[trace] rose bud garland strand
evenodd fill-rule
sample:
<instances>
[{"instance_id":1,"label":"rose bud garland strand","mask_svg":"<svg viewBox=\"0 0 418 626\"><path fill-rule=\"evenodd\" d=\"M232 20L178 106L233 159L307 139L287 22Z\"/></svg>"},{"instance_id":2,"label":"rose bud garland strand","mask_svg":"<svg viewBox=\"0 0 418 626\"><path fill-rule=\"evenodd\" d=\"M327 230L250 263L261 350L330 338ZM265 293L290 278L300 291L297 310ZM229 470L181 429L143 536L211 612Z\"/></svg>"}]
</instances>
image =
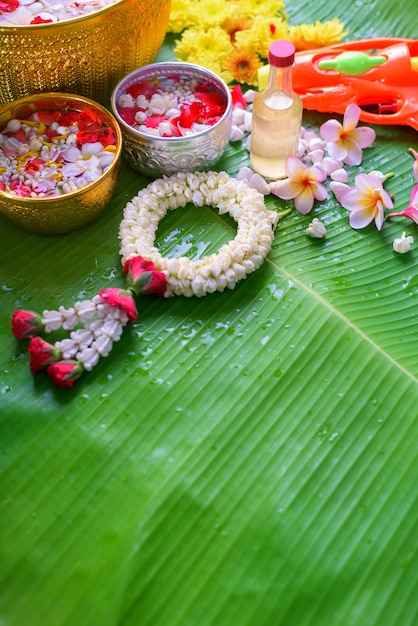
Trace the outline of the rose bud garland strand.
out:
<instances>
[{"instance_id":1,"label":"rose bud garland strand","mask_svg":"<svg viewBox=\"0 0 418 626\"><path fill-rule=\"evenodd\" d=\"M152 263L147 262L143 259L133 258L128 265L136 269L131 272L127 282L132 284L136 289L105 288L90 300L76 302L73 308L67 309L61 306L57 311L44 310L42 316L30 311L16 310L12 316L12 331L16 338L21 340L29 338L30 369L34 374L44 369L53 383L62 388L72 387L74 382L79 379L84 371L90 371L98 362L100 358L108 356L115 342L121 338L124 326L129 324L137 318L137 311L134 296L140 293L152 293L163 296L165 291L165 276L155 270ZM60 329L70 331L69 337L57 341L53 345L40 337L41 332L49 333Z\"/></svg>"}]
</instances>

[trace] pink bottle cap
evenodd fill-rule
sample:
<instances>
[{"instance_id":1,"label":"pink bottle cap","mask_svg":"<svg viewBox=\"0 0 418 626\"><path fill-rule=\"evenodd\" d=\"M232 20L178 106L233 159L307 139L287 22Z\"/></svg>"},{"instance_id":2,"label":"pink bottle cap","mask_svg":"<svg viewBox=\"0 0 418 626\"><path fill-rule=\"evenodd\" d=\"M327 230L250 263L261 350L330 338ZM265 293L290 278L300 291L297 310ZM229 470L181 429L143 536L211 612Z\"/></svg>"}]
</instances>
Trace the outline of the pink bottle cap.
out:
<instances>
[{"instance_id":1,"label":"pink bottle cap","mask_svg":"<svg viewBox=\"0 0 418 626\"><path fill-rule=\"evenodd\" d=\"M285 67L293 64L294 60L295 52L295 47L290 41L284 40L276 40L270 45L269 49L268 58L269 64L278 67Z\"/></svg>"}]
</instances>

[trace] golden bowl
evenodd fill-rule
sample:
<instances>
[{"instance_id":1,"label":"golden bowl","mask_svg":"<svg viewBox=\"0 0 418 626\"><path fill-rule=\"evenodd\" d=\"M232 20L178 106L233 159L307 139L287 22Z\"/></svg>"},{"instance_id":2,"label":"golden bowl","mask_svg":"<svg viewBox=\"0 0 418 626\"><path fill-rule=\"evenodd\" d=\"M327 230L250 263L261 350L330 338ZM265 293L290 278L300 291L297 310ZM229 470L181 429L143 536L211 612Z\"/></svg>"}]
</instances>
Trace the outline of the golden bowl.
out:
<instances>
[{"instance_id":1,"label":"golden bowl","mask_svg":"<svg viewBox=\"0 0 418 626\"><path fill-rule=\"evenodd\" d=\"M8 122L13 119L25 120L32 112L58 108L80 112L88 109L93 111L105 126L109 126L116 136L115 157L109 166L96 180L77 190L51 197L21 197L0 189L0 212L21 228L34 233L50 235L68 233L81 228L94 220L102 211L111 199L117 184L121 158L122 140L119 126L112 114L102 106L90 99L72 94L58 93L51 92L28 96L7 105L0 112L0 133L4 130Z\"/></svg>"},{"instance_id":2,"label":"golden bowl","mask_svg":"<svg viewBox=\"0 0 418 626\"><path fill-rule=\"evenodd\" d=\"M59 22L36 25L12 26L0 25L0 105L34 93L54 91L80 94L105 104L113 88L120 79L132 70L153 60L165 37L170 11L170 0L118 0L115 4L81 17Z\"/></svg>"}]
</instances>

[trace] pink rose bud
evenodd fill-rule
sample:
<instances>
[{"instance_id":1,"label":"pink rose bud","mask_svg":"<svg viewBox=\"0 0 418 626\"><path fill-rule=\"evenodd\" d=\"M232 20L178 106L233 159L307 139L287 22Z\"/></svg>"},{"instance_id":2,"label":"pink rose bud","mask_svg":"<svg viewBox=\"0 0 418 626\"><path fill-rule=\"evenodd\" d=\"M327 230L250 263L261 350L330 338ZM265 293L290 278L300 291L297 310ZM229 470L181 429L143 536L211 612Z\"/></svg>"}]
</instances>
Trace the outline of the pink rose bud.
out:
<instances>
[{"instance_id":1,"label":"pink rose bud","mask_svg":"<svg viewBox=\"0 0 418 626\"><path fill-rule=\"evenodd\" d=\"M79 379L84 370L84 369L81 363L75 360L68 359L59 361L48 366L46 370L47 373L53 383L60 388L72 387L74 382Z\"/></svg>"},{"instance_id":2,"label":"pink rose bud","mask_svg":"<svg viewBox=\"0 0 418 626\"><path fill-rule=\"evenodd\" d=\"M162 298L167 290L166 277L163 272L156 269L154 263L140 256L135 256L125 262L123 270L127 275L127 284L128 288L133 289L136 295L143 293L152 293Z\"/></svg>"},{"instance_id":3,"label":"pink rose bud","mask_svg":"<svg viewBox=\"0 0 418 626\"><path fill-rule=\"evenodd\" d=\"M33 311L15 310L12 315L12 332L17 339L22 340L34 335L38 335L43 330L42 317Z\"/></svg>"},{"instance_id":4,"label":"pink rose bud","mask_svg":"<svg viewBox=\"0 0 418 626\"><path fill-rule=\"evenodd\" d=\"M30 354L30 368L32 372L36 373L61 359L61 354L58 349L38 336L31 336L28 350Z\"/></svg>"},{"instance_id":5,"label":"pink rose bud","mask_svg":"<svg viewBox=\"0 0 418 626\"><path fill-rule=\"evenodd\" d=\"M106 302L112 306L118 307L126 312L128 316L128 323L130 323L136 319L138 314L132 292L133 291L116 288L109 288L101 291L98 295L102 297Z\"/></svg>"}]
</instances>

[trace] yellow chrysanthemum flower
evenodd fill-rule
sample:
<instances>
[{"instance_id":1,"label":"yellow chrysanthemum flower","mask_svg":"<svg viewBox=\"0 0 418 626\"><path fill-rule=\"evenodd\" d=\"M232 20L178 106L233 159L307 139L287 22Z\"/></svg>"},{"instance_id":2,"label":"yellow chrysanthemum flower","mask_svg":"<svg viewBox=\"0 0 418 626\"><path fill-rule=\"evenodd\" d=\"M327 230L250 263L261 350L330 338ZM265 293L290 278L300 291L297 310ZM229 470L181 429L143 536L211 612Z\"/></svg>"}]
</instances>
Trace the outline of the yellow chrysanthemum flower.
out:
<instances>
[{"instance_id":1,"label":"yellow chrysanthemum flower","mask_svg":"<svg viewBox=\"0 0 418 626\"><path fill-rule=\"evenodd\" d=\"M251 18L245 17L229 17L222 23L222 27L228 34L230 38L233 43L235 42L236 34L240 31L245 30L249 30L252 26L253 22Z\"/></svg>"},{"instance_id":2,"label":"yellow chrysanthemum flower","mask_svg":"<svg viewBox=\"0 0 418 626\"><path fill-rule=\"evenodd\" d=\"M196 14L193 0L171 0L171 7L168 25L166 32L179 33L188 28L197 24Z\"/></svg>"},{"instance_id":3,"label":"yellow chrysanthemum flower","mask_svg":"<svg viewBox=\"0 0 418 626\"><path fill-rule=\"evenodd\" d=\"M193 2L193 9L195 17L195 22L200 26L204 28L208 28L221 25L227 18L231 16L233 9L233 3L223 0L201 0L198 2Z\"/></svg>"},{"instance_id":4,"label":"yellow chrysanthemum flower","mask_svg":"<svg viewBox=\"0 0 418 626\"><path fill-rule=\"evenodd\" d=\"M233 79L237 82L253 86L257 86L258 69L263 66L263 63L258 55L251 50L238 47L235 47L232 53L225 60L222 65L225 70L230 73Z\"/></svg>"},{"instance_id":5,"label":"yellow chrysanthemum flower","mask_svg":"<svg viewBox=\"0 0 418 626\"><path fill-rule=\"evenodd\" d=\"M236 44L241 47L251 50L263 58L267 58L270 44L277 39L286 39L288 36L288 27L287 23L278 17L271 18L258 16L254 18L251 29L241 31L236 33Z\"/></svg>"},{"instance_id":6,"label":"yellow chrysanthemum flower","mask_svg":"<svg viewBox=\"0 0 418 626\"><path fill-rule=\"evenodd\" d=\"M271 16L275 16L279 15L285 19L288 19L284 11L286 5L280 0L233 0L233 4L235 4L235 14L243 15L249 17L254 17L258 15L263 16L269 15Z\"/></svg>"},{"instance_id":7,"label":"yellow chrysanthemum flower","mask_svg":"<svg viewBox=\"0 0 418 626\"><path fill-rule=\"evenodd\" d=\"M305 24L289 27L289 38L295 46L297 50L307 50L332 45L340 42L342 38L348 34L348 29L344 31L344 24L337 19L339 18L333 18L335 19L322 23L318 21L314 24Z\"/></svg>"},{"instance_id":8,"label":"yellow chrysanthemum flower","mask_svg":"<svg viewBox=\"0 0 418 626\"><path fill-rule=\"evenodd\" d=\"M221 60L232 52L233 46L227 33L221 27L217 26L205 30L197 27L188 29L184 31L180 39L176 44L174 50L176 57L180 60L190 62L189 57L195 58L200 54L204 55L208 53L216 58L217 56Z\"/></svg>"},{"instance_id":9,"label":"yellow chrysanthemum flower","mask_svg":"<svg viewBox=\"0 0 418 626\"><path fill-rule=\"evenodd\" d=\"M199 52L193 53L188 57L187 62L195 64L205 68L211 71L223 79L227 83L232 82L233 78L231 74L223 67L220 59L217 55L212 53L209 51L201 51Z\"/></svg>"}]
</instances>

